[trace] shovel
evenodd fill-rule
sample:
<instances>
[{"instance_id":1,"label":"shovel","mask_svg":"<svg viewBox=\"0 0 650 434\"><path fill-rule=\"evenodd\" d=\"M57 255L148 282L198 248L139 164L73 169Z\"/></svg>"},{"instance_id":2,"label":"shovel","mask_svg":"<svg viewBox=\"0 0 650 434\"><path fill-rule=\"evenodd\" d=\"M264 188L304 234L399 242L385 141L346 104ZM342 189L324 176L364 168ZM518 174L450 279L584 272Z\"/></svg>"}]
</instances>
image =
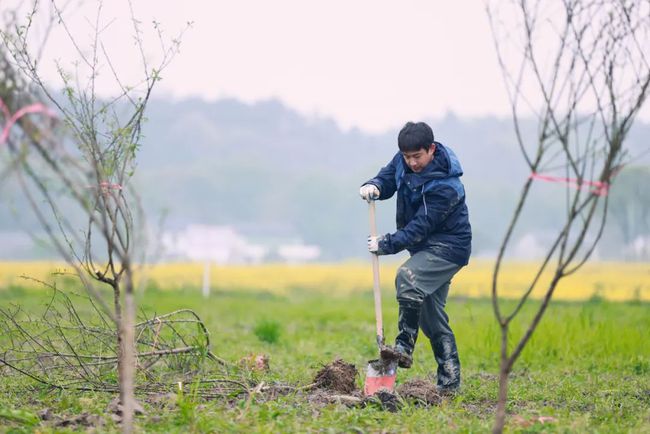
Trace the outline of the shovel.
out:
<instances>
[{"instance_id":1,"label":"shovel","mask_svg":"<svg viewBox=\"0 0 650 434\"><path fill-rule=\"evenodd\" d=\"M364 392L365 396L369 396L373 395L381 389L386 389L393 392L395 384L397 365L397 360L384 360L380 357L379 359L371 360L367 364ZM376 340L380 353L384 343L382 316L381 295L379 281L379 259L377 254L372 253L373 279L373 288L376 324ZM369 200L369 215L371 236L376 236L375 207L375 201Z\"/></svg>"}]
</instances>

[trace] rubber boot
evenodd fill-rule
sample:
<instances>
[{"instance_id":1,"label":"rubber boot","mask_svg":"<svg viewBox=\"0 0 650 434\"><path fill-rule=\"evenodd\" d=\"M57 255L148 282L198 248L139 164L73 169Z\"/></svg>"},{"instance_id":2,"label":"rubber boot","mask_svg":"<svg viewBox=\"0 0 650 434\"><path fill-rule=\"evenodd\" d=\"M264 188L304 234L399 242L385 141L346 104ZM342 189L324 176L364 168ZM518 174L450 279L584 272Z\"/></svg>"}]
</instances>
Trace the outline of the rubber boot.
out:
<instances>
[{"instance_id":1,"label":"rubber boot","mask_svg":"<svg viewBox=\"0 0 650 434\"><path fill-rule=\"evenodd\" d=\"M449 335L442 335L434 341L432 339L431 344L438 367L437 372L437 387L440 392L454 392L459 389L461 381L461 370L455 338L453 334Z\"/></svg>"},{"instance_id":2,"label":"rubber boot","mask_svg":"<svg viewBox=\"0 0 650 434\"><path fill-rule=\"evenodd\" d=\"M396 338L395 343L394 352L397 353L398 366L407 369L411 367L413 362L412 355L418 335L419 325L419 319L421 306L416 304L406 305L399 304L399 309L398 326L399 332Z\"/></svg>"}]
</instances>

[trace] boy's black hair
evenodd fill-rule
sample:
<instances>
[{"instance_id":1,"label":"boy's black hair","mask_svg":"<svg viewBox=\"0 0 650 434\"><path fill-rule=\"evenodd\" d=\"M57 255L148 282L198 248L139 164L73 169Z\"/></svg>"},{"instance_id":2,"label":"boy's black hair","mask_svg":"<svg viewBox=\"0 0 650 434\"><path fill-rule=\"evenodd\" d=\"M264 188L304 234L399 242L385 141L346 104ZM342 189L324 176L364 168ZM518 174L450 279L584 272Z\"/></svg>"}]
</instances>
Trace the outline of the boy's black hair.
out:
<instances>
[{"instance_id":1,"label":"boy's black hair","mask_svg":"<svg viewBox=\"0 0 650 434\"><path fill-rule=\"evenodd\" d=\"M414 123L412 122L407 122L398 134L398 146L401 152L413 152L422 149L428 150L434 142L434 135L430 126L423 122Z\"/></svg>"}]
</instances>

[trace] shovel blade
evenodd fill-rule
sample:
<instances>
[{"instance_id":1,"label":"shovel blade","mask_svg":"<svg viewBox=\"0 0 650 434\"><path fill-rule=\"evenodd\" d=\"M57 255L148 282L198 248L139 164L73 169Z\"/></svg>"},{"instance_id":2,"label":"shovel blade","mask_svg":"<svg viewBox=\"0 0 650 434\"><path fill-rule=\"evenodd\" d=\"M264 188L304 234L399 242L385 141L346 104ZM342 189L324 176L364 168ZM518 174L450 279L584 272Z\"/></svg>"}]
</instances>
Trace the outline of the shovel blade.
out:
<instances>
[{"instance_id":1,"label":"shovel blade","mask_svg":"<svg viewBox=\"0 0 650 434\"><path fill-rule=\"evenodd\" d=\"M364 389L364 395L369 396L373 395L383 388L391 392L394 390L396 377L397 365L397 361L385 361L380 359L368 361Z\"/></svg>"}]
</instances>

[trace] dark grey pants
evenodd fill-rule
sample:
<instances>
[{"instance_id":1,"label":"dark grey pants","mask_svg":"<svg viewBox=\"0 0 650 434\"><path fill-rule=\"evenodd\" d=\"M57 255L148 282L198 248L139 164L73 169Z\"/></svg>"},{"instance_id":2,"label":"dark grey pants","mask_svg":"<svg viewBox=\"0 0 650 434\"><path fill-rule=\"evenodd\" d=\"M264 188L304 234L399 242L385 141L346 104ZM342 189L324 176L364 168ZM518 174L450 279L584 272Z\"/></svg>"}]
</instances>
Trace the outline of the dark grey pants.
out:
<instances>
[{"instance_id":1,"label":"dark grey pants","mask_svg":"<svg viewBox=\"0 0 650 434\"><path fill-rule=\"evenodd\" d=\"M460 383L460 364L454 334L449 324L449 318L445 310L451 279L463 267L445 260L427 251L422 251L414 254L398 269L396 279L396 290L397 300L400 306L420 306L419 326L430 341L438 366L438 385L442 387L458 387Z\"/></svg>"}]
</instances>

